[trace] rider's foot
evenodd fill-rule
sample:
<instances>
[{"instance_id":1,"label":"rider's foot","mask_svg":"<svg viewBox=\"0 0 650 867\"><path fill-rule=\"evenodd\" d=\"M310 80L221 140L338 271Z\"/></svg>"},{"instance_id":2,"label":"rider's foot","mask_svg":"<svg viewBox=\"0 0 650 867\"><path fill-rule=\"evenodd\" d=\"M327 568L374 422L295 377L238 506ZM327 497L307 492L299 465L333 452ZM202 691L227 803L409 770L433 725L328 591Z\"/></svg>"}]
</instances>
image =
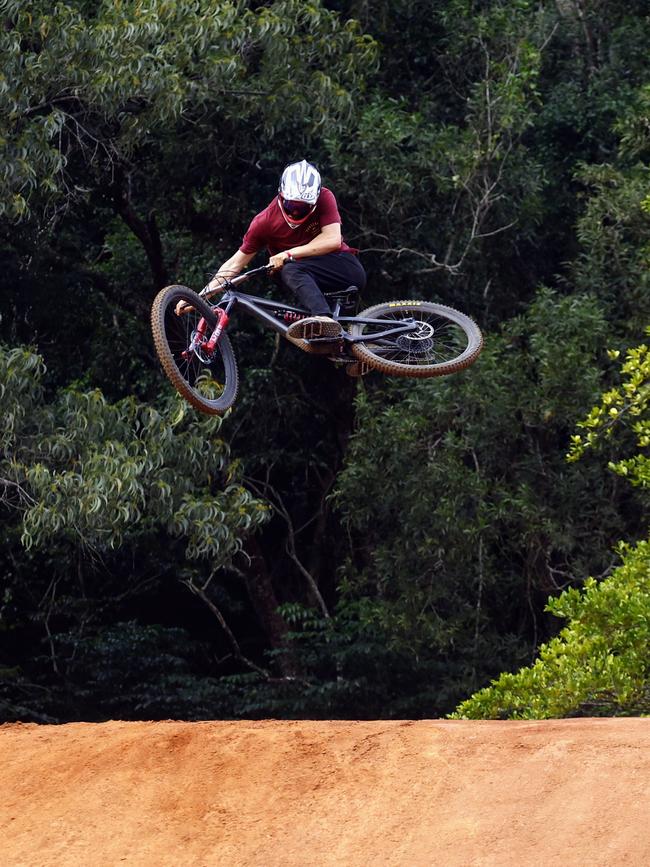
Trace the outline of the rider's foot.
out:
<instances>
[{"instance_id":1,"label":"rider's foot","mask_svg":"<svg viewBox=\"0 0 650 867\"><path fill-rule=\"evenodd\" d=\"M287 330L287 338L294 340L312 340L320 338L329 338L334 339L341 336L342 329L339 323L329 316L310 316L292 323Z\"/></svg>"}]
</instances>

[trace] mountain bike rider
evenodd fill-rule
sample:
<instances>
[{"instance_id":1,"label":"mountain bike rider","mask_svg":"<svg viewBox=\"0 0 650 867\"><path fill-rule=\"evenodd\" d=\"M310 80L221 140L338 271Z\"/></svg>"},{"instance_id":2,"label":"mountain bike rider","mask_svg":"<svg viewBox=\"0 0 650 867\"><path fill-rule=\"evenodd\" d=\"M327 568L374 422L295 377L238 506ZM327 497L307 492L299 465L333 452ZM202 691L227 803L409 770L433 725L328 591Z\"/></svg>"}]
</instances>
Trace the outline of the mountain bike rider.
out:
<instances>
[{"instance_id":1,"label":"mountain bike rider","mask_svg":"<svg viewBox=\"0 0 650 867\"><path fill-rule=\"evenodd\" d=\"M321 186L321 177L316 167L304 160L286 165L281 177L277 194L265 209L253 218L238 250L221 266L208 285L206 293L222 291L224 279L238 275L260 250L268 249L270 263L281 284L291 290L311 315L292 324L287 331L287 337L296 340L308 340L317 337L338 337L342 328L333 318L323 291L339 291L354 285L361 289L366 285L366 275L355 250L346 244L341 233L341 220L334 194L327 188ZM182 312L181 302L176 313Z\"/></svg>"}]
</instances>

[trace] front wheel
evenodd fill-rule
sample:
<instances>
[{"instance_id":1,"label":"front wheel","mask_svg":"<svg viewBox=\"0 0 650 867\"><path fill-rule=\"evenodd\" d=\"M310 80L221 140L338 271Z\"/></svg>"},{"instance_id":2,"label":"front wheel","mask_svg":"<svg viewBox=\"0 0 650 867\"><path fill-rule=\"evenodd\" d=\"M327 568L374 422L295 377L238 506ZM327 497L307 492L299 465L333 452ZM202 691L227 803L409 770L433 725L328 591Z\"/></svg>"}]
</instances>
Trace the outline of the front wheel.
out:
<instances>
[{"instance_id":1,"label":"front wheel","mask_svg":"<svg viewBox=\"0 0 650 867\"><path fill-rule=\"evenodd\" d=\"M179 393L195 408L207 414L221 414L231 407L236 398L238 387L238 373L234 351L227 335L222 333L213 352L208 354L197 344L196 337L202 318L207 324L207 330L211 333L217 323L217 318L210 305L190 289L176 284L160 290L154 301L151 316L152 329L155 348L166 375ZM189 305L194 309L179 316L174 312L179 300Z\"/></svg>"},{"instance_id":2,"label":"front wheel","mask_svg":"<svg viewBox=\"0 0 650 867\"><path fill-rule=\"evenodd\" d=\"M466 315L452 308L434 303L421 301L397 301L375 305L358 314L358 320L380 320L373 322L354 322L349 329L352 337L364 337L363 341L351 343L351 351L360 360L384 374L406 377L421 378L443 375L458 371L471 365L477 358L483 346L483 338L477 325ZM384 332L406 323L413 323L415 327L397 334L382 336Z\"/></svg>"}]
</instances>

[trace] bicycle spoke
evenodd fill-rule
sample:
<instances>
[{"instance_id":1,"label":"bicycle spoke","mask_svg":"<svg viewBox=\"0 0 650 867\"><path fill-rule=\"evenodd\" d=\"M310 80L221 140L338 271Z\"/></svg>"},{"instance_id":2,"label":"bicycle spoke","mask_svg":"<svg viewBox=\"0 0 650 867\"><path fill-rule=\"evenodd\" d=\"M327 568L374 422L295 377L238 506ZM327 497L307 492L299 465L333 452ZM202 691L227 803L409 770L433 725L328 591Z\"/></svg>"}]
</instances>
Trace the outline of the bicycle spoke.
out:
<instances>
[{"instance_id":1,"label":"bicycle spoke","mask_svg":"<svg viewBox=\"0 0 650 867\"><path fill-rule=\"evenodd\" d=\"M190 387L200 394L211 397L215 394L220 394L224 391L225 375L223 361L218 349L211 358L201 357L199 351L189 351L201 317L196 311L189 312L179 317L170 309L165 316L165 331L174 362L180 374Z\"/></svg>"},{"instance_id":2,"label":"bicycle spoke","mask_svg":"<svg viewBox=\"0 0 650 867\"><path fill-rule=\"evenodd\" d=\"M398 301L375 305L362 312L358 324L351 325L351 333L355 340L351 347L352 354L371 367L390 375L421 378L452 373L467 367L475 361L482 349L482 337L475 323L461 312L433 302L419 301Z\"/></svg>"},{"instance_id":3,"label":"bicycle spoke","mask_svg":"<svg viewBox=\"0 0 650 867\"><path fill-rule=\"evenodd\" d=\"M379 336L373 341L372 335L368 335L367 344L378 356L404 364L419 365L426 363L442 363L452 359L462 352L467 344L467 339L462 329L455 324L439 316L415 315L411 317L420 323L419 334L412 335L408 332L398 336L383 338ZM399 323L405 319L397 313L391 313L381 318Z\"/></svg>"},{"instance_id":4,"label":"bicycle spoke","mask_svg":"<svg viewBox=\"0 0 650 867\"><path fill-rule=\"evenodd\" d=\"M213 351L207 349L207 342L215 326L217 317L210 305L193 291L181 286L169 286L159 292L152 307L152 331L156 350L166 375L179 393L193 406L202 412L213 415L223 414L234 404L238 389L238 375L236 359L228 335L223 331ZM180 316L176 315L175 310L180 303L193 308Z\"/></svg>"}]
</instances>

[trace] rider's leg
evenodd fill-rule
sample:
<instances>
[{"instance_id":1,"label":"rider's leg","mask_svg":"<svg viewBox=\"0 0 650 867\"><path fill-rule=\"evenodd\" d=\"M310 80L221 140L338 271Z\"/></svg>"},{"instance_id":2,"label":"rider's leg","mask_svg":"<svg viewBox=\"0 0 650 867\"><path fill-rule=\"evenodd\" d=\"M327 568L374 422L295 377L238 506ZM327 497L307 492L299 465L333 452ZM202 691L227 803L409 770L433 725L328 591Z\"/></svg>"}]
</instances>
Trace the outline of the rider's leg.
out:
<instances>
[{"instance_id":1,"label":"rider's leg","mask_svg":"<svg viewBox=\"0 0 650 867\"><path fill-rule=\"evenodd\" d=\"M293 292L312 315L321 316L331 316L331 310L322 292L343 290L354 284L361 290L366 284L365 272L357 257L351 253L332 253L288 262L280 272L281 282Z\"/></svg>"}]
</instances>

